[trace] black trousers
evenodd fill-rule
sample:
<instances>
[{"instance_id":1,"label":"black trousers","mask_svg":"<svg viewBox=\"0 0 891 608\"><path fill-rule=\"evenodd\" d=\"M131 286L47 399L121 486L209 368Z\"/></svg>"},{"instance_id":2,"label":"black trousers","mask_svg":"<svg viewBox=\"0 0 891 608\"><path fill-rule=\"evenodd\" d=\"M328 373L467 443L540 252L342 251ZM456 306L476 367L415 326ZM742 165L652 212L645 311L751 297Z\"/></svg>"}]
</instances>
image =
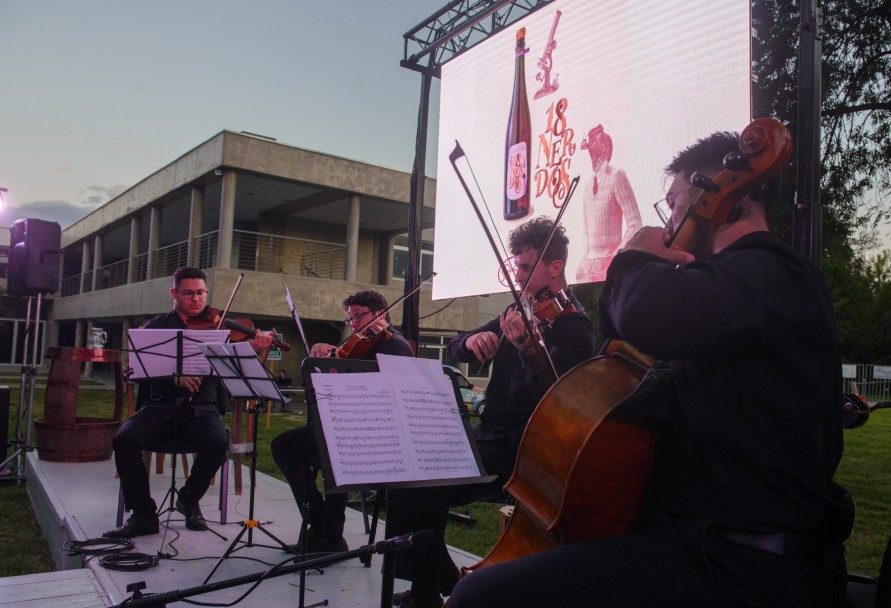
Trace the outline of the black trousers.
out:
<instances>
[{"instance_id":1,"label":"black trousers","mask_svg":"<svg viewBox=\"0 0 891 608\"><path fill-rule=\"evenodd\" d=\"M460 581L449 600L449 608L515 608L519 606L566 608L747 607L837 608L844 591L844 559L832 570L789 562L782 557L714 538L705 522L683 525L656 519L637 532L620 536L571 544L476 571Z\"/></svg>"},{"instance_id":2,"label":"black trousers","mask_svg":"<svg viewBox=\"0 0 891 608\"><path fill-rule=\"evenodd\" d=\"M136 516L153 514L158 508L151 496L148 476L142 457L142 450L150 449L161 442L175 437L186 441L194 448L197 454L189 475L180 492L185 502L197 502L206 492L213 477L222 464L228 448L228 439L225 428L220 418L214 415L195 415L195 411L189 406L178 406L172 409L156 410L153 406L145 406L123 423L113 438L115 463L120 477L125 502Z\"/></svg>"},{"instance_id":3,"label":"black trousers","mask_svg":"<svg viewBox=\"0 0 891 608\"><path fill-rule=\"evenodd\" d=\"M315 479L312 475L311 466L317 470L322 466L315 437L308 432L308 427L303 426L283 432L271 441L271 452L274 460L286 478L302 516L310 526L320 527L322 534L326 537L334 539L342 536L345 523L345 512L348 498L347 493L334 493L323 495L317 488ZM303 513L304 501L309 505L308 513Z\"/></svg>"},{"instance_id":4,"label":"black trousers","mask_svg":"<svg viewBox=\"0 0 891 608\"><path fill-rule=\"evenodd\" d=\"M501 495L502 489L512 473L516 458L519 440L489 440L477 439L476 444L487 475L497 475L497 479L490 483L410 489L390 492L391 501L395 502L397 527L393 533L402 534L424 530L432 530L436 541L424 546L396 552L396 577L411 580L413 593L424 598L439 594L439 581L448 579L455 566L449 555L444 538L449 508L455 507Z\"/></svg>"}]
</instances>

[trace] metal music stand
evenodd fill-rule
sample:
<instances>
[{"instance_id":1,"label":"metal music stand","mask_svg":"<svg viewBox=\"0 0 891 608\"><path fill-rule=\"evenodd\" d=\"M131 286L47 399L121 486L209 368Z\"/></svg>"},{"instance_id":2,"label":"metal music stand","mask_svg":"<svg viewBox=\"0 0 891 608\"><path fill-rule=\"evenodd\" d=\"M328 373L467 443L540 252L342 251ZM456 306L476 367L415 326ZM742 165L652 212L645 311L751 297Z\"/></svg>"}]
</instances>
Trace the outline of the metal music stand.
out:
<instances>
[{"instance_id":1,"label":"metal music stand","mask_svg":"<svg viewBox=\"0 0 891 608\"><path fill-rule=\"evenodd\" d=\"M471 431L466 410L458 388L453 378L449 385L450 396L443 394L444 399L431 407L438 407L447 403L453 425L451 429L459 435L465 435L468 443L464 456L467 462L474 462L476 473L463 473L452 476L439 476L419 470L413 474L403 475L401 479L388 478L389 472L373 476L374 482L356 481L363 476L338 475L338 467L330 456L338 451L329 449L329 443L337 441L339 436L326 437L325 420L331 421L331 417L322 415L319 402L320 398L330 404L336 400L336 394L327 394L337 383L313 381L313 375L318 380L329 373L340 374L347 372L367 372L349 375L360 380L384 366L404 365L409 376L413 371L407 368L427 367L424 373L444 381L445 376L439 361L423 360L405 357L378 355L379 363L370 361L312 358L305 359L302 365L309 420L316 418L315 433L327 491L369 490L386 491L396 489L492 482L496 476L486 474ZM395 557L387 552L383 558L381 596L381 608L391 608L395 570ZM414 381L391 370L392 383L399 377L399 384L407 386ZM393 403L393 416L399 416L402 410ZM388 523L392 520L392 513L388 511ZM411 443L407 438L402 441L407 445ZM332 385L325 388L321 384Z\"/></svg>"},{"instance_id":2,"label":"metal music stand","mask_svg":"<svg viewBox=\"0 0 891 608\"><path fill-rule=\"evenodd\" d=\"M272 376L259 360L249 343L242 342L233 344L206 344L201 347L202 352L233 398L255 400L263 398L285 402L289 401L281 393ZM254 515L256 479L257 409L255 404L247 410L252 419L252 429L248 454L251 458L250 471L250 491L248 519L242 522L242 529L204 580L205 585L225 559L240 548L258 546L287 550L287 544L264 528ZM277 543L276 547L253 542L253 532L255 528ZM240 540L247 533L247 541Z\"/></svg>"},{"instance_id":3,"label":"metal music stand","mask_svg":"<svg viewBox=\"0 0 891 608\"><path fill-rule=\"evenodd\" d=\"M174 384L178 384L177 380L183 376L209 376L212 372L212 368L200 349L206 342L221 343L228 338L228 333L211 330L151 329L133 329L128 332L128 349L131 365L124 375L133 379L173 378ZM177 490L172 476L171 484L161 504L167 503L165 510L159 510L158 515L167 514L168 525L172 513L176 511L175 505ZM179 439L177 419L174 415L173 440ZM207 530L224 540L228 540L209 526Z\"/></svg>"}]
</instances>

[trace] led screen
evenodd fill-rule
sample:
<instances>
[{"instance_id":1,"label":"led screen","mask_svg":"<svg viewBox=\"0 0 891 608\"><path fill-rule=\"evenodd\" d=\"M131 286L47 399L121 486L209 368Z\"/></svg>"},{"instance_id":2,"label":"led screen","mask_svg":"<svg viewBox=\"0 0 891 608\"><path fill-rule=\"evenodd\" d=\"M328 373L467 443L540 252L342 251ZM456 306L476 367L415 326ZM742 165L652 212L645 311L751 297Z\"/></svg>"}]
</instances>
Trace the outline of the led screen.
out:
<instances>
[{"instance_id":1,"label":"led screen","mask_svg":"<svg viewBox=\"0 0 891 608\"><path fill-rule=\"evenodd\" d=\"M567 206L562 220L571 244L565 273L570 284L602 280L615 252L640 225L661 225L652 205L663 196L667 184L662 171L676 152L715 130L742 130L750 120L750 18L748 0L661 0L558 0L512 25L442 66L438 157L433 298L445 298L507 291L493 252L448 157L459 141L488 209L486 221L493 225L505 247L511 229L541 214L556 218L570 180L578 175L579 186ZM524 118L523 85L528 118Z\"/></svg>"}]
</instances>

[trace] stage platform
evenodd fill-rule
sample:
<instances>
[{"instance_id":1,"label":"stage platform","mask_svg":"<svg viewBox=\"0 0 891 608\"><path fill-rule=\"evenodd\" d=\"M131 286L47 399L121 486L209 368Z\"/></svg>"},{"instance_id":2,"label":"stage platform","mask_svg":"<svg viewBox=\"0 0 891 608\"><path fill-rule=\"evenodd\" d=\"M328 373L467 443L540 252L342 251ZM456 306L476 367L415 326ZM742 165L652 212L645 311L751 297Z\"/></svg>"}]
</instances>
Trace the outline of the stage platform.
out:
<instances>
[{"instance_id":1,"label":"stage platform","mask_svg":"<svg viewBox=\"0 0 891 608\"><path fill-rule=\"evenodd\" d=\"M174 513L166 530L162 520L160 534L136 538L132 551L152 555L171 555L149 570L127 572L107 569L101 565L99 557L68 556L63 549L66 542L100 538L103 531L115 527L119 483L111 460L89 463L62 463L41 461L34 452L27 455L28 490L58 569L89 568L105 597L95 606L114 606L132 596L126 589L131 583L146 582L144 593L156 594L191 589L200 586L239 533L249 513L249 471L242 466L243 494L234 494L233 467L229 470L228 525L219 525L219 475L201 502L202 512L213 528L228 540L223 540L208 531L198 532L186 530L182 515ZM369 569L356 558L326 567L322 574L314 571L307 574L304 605L308 607L323 602L335 607L375 608L380 606L382 555L374 555ZM258 472L254 515L271 534L288 544L297 542L301 520L289 488L285 483ZM218 583L263 572L288 558L288 554L277 548L259 546L277 544L260 530L254 530L252 537L253 547L238 543L239 549L221 563L209 582ZM300 577L297 572L263 580L238 606L298 607ZM367 544L362 514L348 508L345 535L351 550ZM250 585L245 584L188 598L207 604L229 604L247 592ZM170 485L169 456L164 474L156 474L152 463L151 483L153 496L159 502ZM475 563L477 557L452 548L453 559L460 566ZM396 579L395 591L405 590L409 583ZM375 540L382 540L384 532L381 525ZM176 601L169 606L187 606L184 601ZM58 606L71 606L62 599ZM176 478L183 478L179 467Z\"/></svg>"}]
</instances>

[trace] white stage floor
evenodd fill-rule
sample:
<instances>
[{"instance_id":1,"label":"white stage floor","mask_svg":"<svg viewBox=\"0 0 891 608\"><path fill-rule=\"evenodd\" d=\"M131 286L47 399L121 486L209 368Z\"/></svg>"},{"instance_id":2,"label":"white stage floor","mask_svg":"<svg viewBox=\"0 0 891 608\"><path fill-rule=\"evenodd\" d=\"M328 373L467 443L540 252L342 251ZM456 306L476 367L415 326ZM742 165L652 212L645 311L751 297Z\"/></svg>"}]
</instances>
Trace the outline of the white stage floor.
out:
<instances>
[{"instance_id":1,"label":"white stage floor","mask_svg":"<svg viewBox=\"0 0 891 608\"><path fill-rule=\"evenodd\" d=\"M105 606L117 605L132 596L125 588L132 583L146 582L145 595L187 590L200 586L239 533L249 513L249 474L246 467L241 467L245 486L241 495L234 495L233 467L229 468L228 525L219 525L219 485L212 485L201 503L203 513L213 529L228 539L224 541L210 532L195 532L186 529L181 515L173 513L166 534L163 523L159 534L135 538L133 551L151 555L173 555L149 570L128 572L107 569L99 563L100 557L67 556L63 548L67 541L83 541L100 537L103 532L114 527L117 508L119 483L111 460L89 463L58 463L39 460L36 453L29 453L27 461L28 490L50 546L57 569L87 567L93 572L106 596ZM326 567L323 574L307 573L304 605L308 607L327 600L327 606L373 608L381 605L381 555L374 555L370 569L353 559ZM253 516L273 535L288 544L297 542L301 520L290 490L285 483L258 472ZM238 549L219 566L209 583L217 583L262 572L289 558L281 549L258 546L277 544L261 532L255 529L252 536L253 547L241 542ZM292 573L264 580L238 606L298 607L300 574ZM352 550L368 544L361 513L348 508L345 536ZM237 586L188 598L207 604L228 605L248 591L249 584ZM151 473L152 494L159 502L170 485L169 457L163 474ZM458 566L473 564L478 557L452 549L453 558ZM396 579L395 591L405 590L409 583ZM382 541L384 532L381 525L375 538ZM167 605L186 606L185 602L177 601ZM182 471L179 467L176 477L181 481Z\"/></svg>"}]
</instances>

